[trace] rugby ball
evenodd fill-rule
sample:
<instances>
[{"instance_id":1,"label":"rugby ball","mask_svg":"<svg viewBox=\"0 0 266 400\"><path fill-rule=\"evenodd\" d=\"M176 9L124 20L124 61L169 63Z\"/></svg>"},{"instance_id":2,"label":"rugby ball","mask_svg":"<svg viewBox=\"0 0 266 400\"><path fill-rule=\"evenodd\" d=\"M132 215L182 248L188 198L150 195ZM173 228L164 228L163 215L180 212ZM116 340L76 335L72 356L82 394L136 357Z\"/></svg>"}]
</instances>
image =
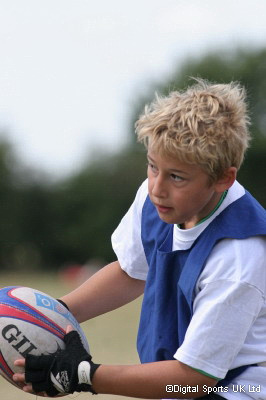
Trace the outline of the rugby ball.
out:
<instances>
[{"instance_id":1,"label":"rugby ball","mask_svg":"<svg viewBox=\"0 0 266 400\"><path fill-rule=\"evenodd\" d=\"M48 295L38 290L26 287L11 286L0 289L0 374L13 385L22 388L12 380L13 374L17 372L23 372L22 367L14 366L14 360L21 358L25 358L27 354L39 355L52 353L59 349L64 349L65 345L63 340L66 330L67 325L71 325L80 335L83 345L89 353L89 347L85 336L80 326L74 317L60 302Z\"/></svg>"}]
</instances>

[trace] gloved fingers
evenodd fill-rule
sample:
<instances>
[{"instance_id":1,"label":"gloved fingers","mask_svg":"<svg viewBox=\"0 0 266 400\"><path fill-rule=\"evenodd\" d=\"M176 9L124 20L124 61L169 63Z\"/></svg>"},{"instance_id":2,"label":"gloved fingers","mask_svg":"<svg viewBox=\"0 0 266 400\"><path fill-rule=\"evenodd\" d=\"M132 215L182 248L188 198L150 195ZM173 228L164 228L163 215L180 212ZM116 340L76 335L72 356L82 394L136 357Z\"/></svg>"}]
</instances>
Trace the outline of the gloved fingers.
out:
<instances>
[{"instance_id":1,"label":"gloved fingers","mask_svg":"<svg viewBox=\"0 0 266 400\"><path fill-rule=\"evenodd\" d=\"M54 361L55 357L54 355L46 355L36 356L29 354L26 356L25 363L25 371L36 370L36 371L45 370L49 370Z\"/></svg>"},{"instance_id":2,"label":"gloved fingers","mask_svg":"<svg viewBox=\"0 0 266 400\"><path fill-rule=\"evenodd\" d=\"M55 386L50 385L45 382L36 382L32 383L32 389L34 392L35 393L43 393L41 392L47 393L48 396L52 397L57 396L59 392L53 387Z\"/></svg>"},{"instance_id":3,"label":"gloved fingers","mask_svg":"<svg viewBox=\"0 0 266 400\"><path fill-rule=\"evenodd\" d=\"M51 382L49 382L50 370L56 358L56 355L43 355L39 356L27 355L25 365L25 381L28 383L27 386L30 392L30 386L32 386L32 391L35 393L40 393L44 392L51 397L56 396L59 392L56 390Z\"/></svg>"},{"instance_id":4,"label":"gloved fingers","mask_svg":"<svg viewBox=\"0 0 266 400\"><path fill-rule=\"evenodd\" d=\"M47 372L45 371L26 371L25 376L25 382L28 383L39 382L44 381L46 380Z\"/></svg>"}]
</instances>

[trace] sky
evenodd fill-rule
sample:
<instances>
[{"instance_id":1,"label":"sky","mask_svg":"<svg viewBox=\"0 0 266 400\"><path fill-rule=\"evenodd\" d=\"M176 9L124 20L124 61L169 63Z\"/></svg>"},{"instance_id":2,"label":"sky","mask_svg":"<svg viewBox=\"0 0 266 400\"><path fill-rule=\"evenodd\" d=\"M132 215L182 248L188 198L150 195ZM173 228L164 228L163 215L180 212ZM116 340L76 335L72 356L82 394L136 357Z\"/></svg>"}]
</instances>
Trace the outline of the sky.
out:
<instances>
[{"instance_id":1,"label":"sky","mask_svg":"<svg viewBox=\"0 0 266 400\"><path fill-rule=\"evenodd\" d=\"M127 0L12 0L0 0L0 130L12 144L17 155L27 166L46 171L50 176L63 177L74 172L99 149L109 151L116 151L126 144L129 135L128 128L131 106L153 81L165 79L189 56L199 56L207 51L248 46L259 48L266 45L266 1L262 0Z\"/></svg>"}]
</instances>

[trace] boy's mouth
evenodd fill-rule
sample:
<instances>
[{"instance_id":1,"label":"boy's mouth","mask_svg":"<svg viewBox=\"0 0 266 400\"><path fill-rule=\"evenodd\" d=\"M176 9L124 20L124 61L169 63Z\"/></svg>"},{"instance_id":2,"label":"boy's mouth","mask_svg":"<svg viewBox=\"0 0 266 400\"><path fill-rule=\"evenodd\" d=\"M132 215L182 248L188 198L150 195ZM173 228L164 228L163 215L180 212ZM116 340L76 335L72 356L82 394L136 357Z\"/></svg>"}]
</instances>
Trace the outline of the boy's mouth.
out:
<instances>
[{"instance_id":1,"label":"boy's mouth","mask_svg":"<svg viewBox=\"0 0 266 400\"><path fill-rule=\"evenodd\" d=\"M157 210L161 213L165 213L169 212L172 208L173 207L168 207L160 205L155 203L154 205L156 206Z\"/></svg>"}]
</instances>

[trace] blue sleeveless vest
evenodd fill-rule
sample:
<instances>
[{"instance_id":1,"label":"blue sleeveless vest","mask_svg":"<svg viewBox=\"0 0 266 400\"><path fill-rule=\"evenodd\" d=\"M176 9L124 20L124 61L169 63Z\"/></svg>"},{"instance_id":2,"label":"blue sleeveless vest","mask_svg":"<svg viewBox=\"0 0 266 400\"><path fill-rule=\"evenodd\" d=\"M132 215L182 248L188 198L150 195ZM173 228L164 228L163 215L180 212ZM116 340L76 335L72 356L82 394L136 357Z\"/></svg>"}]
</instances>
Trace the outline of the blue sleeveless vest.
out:
<instances>
[{"instance_id":1,"label":"blue sleeveless vest","mask_svg":"<svg viewBox=\"0 0 266 400\"><path fill-rule=\"evenodd\" d=\"M214 219L195 241L190 249L172 251L173 225L163 222L159 217L155 207L147 196L142 212L142 220L141 233L142 241L149 268L144 295L141 314L137 343L138 352L142 363L174 359L173 356L182 343L187 329L193 314L194 291L197 280L205 265L206 260L216 243L220 240L226 238L242 239L258 235L266 235L266 210L247 192L241 198L232 203ZM229 372L225 379L232 379L241 373L248 366L243 366Z\"/></svg>"}]
</instances>

